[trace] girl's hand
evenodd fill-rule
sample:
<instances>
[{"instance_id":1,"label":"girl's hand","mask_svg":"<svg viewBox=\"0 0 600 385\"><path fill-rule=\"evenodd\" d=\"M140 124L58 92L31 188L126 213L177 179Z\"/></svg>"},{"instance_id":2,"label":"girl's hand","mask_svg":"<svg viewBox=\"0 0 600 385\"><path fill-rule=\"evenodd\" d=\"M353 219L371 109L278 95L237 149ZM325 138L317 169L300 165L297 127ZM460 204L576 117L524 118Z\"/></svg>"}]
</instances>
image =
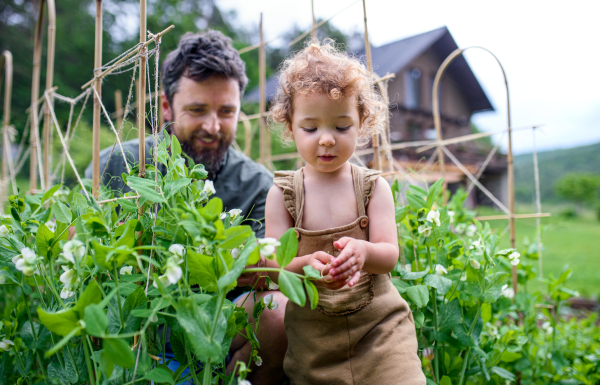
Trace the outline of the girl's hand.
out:
<instances>
[{"instance_id":1,"label":"girl's hand","mask_svg":"<svg viewBox=\"0 0 600 385\"><path fill-rule=\"evenodd\" d=\"M336 290L344 286L345 286L345 282L335 281L329 274L331 268L331 264L335 258L325 252L321 251L318 251L312 254L311 254L309 259L308 264L318 271L322 273L323 277L322 279L314 282L314 283L333 290Z\"/></svg>"},{"instance_id":2,"label":"girl's hand","mask_svg":"<svg viewBox=\"0 0 600 385\"><path fill-rule=\"evenodd\" d=\"M336 257L332 263L332 267L329 271L329 275L333 278L334 282L344 282L348 281L348 286L352 287L357 283L360 277L360 271L363 269L367 255L366 245L365 241L358 240L348 237L344 237L333 243L335 247L341 251L337 258Z\"/></svg>"}]
</instances>

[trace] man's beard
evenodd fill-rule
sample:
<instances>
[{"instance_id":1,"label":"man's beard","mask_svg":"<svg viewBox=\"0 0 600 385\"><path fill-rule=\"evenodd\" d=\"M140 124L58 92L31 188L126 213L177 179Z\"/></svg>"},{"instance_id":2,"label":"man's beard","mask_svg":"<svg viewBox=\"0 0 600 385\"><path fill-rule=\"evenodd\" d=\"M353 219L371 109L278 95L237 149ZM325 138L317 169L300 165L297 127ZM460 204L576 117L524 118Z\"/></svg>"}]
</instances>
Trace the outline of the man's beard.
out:
<instances>
[{"instance_id":1,"label":"man's beard","mask_svg":"<svg viewBox=\"0 0 600 385\"><path fill-rule=\"evenodd\" d=\"M193 138L190 140L179 141L183 152L193 160L195 164L202 164L208 173L208 179L213 180L220 170L226 153L232 143L233 138L228 141L223 137L219 137L219 146L215 149L202 149L201 151L197 151L192 144Z\"/></svg>"}]
</instances>

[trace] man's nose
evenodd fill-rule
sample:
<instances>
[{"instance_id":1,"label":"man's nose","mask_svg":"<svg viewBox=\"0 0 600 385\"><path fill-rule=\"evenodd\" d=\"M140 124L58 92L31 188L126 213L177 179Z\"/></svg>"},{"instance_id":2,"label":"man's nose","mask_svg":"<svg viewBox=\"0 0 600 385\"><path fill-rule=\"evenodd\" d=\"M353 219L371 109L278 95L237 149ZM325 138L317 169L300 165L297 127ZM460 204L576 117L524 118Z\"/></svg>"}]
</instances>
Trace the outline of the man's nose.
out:
<instances>
[{"instance_id":1,"label":"man's nose","mask_svg":"<svg viewBox=\"0 0 600 385\"><path fill-rule=\"evenodd\" d=\"M334 137L330 132L326 131L320 137L319 141L319 145L329 147L334 145L335 143L335 139Z\"/></svg>"},{"instance_id":2,"label":"man's nose","mask_svg":"<svg viewBox=\"0 0 600 385\"><path fill-rule=\"evenodd\" d=\"M214 113L210 113L205 121L202 126L203 129L210 134L213 135L217 134L219 132L220 128L219 120L217 115L216 112Z\"/></svg>"}]
</instances>

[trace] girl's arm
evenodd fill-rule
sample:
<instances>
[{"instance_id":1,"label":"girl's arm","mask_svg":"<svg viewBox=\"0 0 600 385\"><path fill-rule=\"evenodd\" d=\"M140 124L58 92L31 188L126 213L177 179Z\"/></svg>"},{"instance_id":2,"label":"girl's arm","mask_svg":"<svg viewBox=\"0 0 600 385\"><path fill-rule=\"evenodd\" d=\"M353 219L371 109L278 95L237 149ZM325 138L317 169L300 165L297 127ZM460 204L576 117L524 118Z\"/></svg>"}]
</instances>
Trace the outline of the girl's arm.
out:
<instances>
[{"instance_id":1,"label":"girl's arm","mask_svg":"<svg viewBox=\"0 0 600 385\"><path fill-rule=\"evenodd\" d=\"M295 226L293 219L285 207L283 192L279 187L275 185L271 187L267 196L265 212L265 237L270 237L278 239L289 229ZM286 270L300 274L304 274L303 267L310 264L316 269L323 272L326 275L330 267L325 265L328 262L332 262L334 258L323 251L318 253L295 257L290 264L286 265ZM325 282L332 280L330 276L326 276L326 280L320 284L334 289L341 287L339 282L331 283ZM280 268L275 260L266 260L267 267L271 267ZM278 273L274 272L268 272L270 279L278 283Z\"/></svg>"},{"instance_id":2,"label":"girl's arm","mask_svg":"<svg viewBox=\"0 0 600 385\"><path fill-rule=\"evenodd\" d=\"M357 284L361 269L374 274L384 274L390 272L395 266L398 260L399 253L397 233L395 218L395 210L391 188L383 178L379 177L376 182L367 209L367 214L369 218L369 241L359 240L347 237L342 238L333 245L341 251L337 258L332 263L332 268L329 272L334 281L344 281L350 277L349 286Z\"/></svg>"}]
</instances>

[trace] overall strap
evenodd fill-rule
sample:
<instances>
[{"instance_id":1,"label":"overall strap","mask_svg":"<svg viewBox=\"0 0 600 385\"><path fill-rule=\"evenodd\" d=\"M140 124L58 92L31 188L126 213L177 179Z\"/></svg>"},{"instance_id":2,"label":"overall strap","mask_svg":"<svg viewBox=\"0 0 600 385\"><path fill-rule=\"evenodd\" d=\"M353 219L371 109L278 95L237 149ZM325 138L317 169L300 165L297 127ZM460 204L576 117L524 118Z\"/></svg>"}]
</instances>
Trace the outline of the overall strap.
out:
<instances>
[{"instance_id":1,"label":"overall strap","mask_svg":"<svg viewBox=\"0 0 600 385\"><path fill-rule=\"evenodd\" d=\"M295 227L301 227L303 216L304 200L304 190L303 167L294 172L293 177L293 187L295 198L295 214L296 214L294 218L295 222Z\"/></svg>"},{"instance_id":2,"label":"overall strap","mask_svg":"<svg viewBox=\"0 0 600 385\"><path fill-rule=\"evenodd\" d=\"M355 165L351 164L352 175L355 193L357 204L358 213L359 217L366 215L365 198L365 176L362 168Z\"/></svg>"}]
</instances>

